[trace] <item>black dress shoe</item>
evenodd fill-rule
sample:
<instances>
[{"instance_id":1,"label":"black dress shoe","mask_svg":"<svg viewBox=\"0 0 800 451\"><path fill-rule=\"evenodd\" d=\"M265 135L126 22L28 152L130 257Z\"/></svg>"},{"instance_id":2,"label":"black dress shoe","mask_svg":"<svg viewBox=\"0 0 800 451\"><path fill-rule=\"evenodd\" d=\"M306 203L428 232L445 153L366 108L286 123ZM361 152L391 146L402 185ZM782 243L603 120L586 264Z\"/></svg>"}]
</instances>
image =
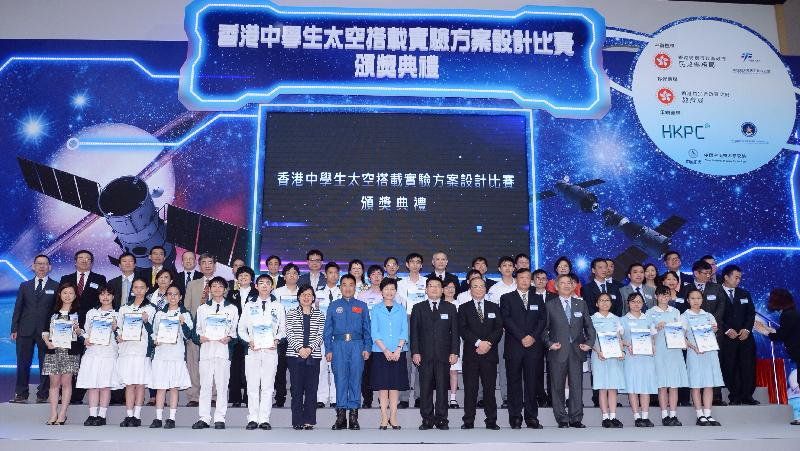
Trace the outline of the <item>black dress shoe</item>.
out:
<instances>
[{"instance_id":1,"label":"black dress shoe","mask_svg":"<svg viewBox=\"0 0 800 451\"><path fill-rule=\"evenodd\" d=\"M23 397L22 395L17 395L9 401L11 403L26 404L28 400L27 396Z\"/></svg>"},{"instance_id":2,"label":"black dress shoe","mask_svg":"<svg viewBox=\"0 0 800 451\"><path fill-rule=\"evenodd\" d=\"M317 402L317 408L325 408L325 404L322 402Z\"/></svg>"},{"instance_id":3,"label":"black dress shoe","mask_svg":"<svg viewBox=\"0 0 800 451\"><path fill-rule=\"evenodd\" d=\"M479 408L484 408L485 405L483 400L478 400L476 404L476 407Z\"/></svg>"},{"instance_id":4,"label":"black dress shoe","mask_svg":"<svg viewBox=\"0 0 800 451\"><path fill-rule=\"evenodd\" d=\"M297 424L299 425L293 425L293 429L296 430L303 430L303 425L301 425Z\"/></svg>"},{"instance_id":5,"label":"black dress shoe","mask_svg":"<svg viewBox=\"0 0 800 451\"><path fill-rule=\"evenodd\" d=\"M175 422L175 420L171 419L166 419L164 423L164 429L173 429L176 427Z\"/></svg>"},{"instance_id":6,"label":"black dress shoe","mask_svg":"<svg viewBox=\"0 0 800 451\"><path fill-rule=\"evenodd\" d=\"M307 424L303 426L303 430L312 430L314 429L314 425Z\"/></svg>"},{"instance_id":7,"label":"black dress shoe","mask_svg":"<svg viewBox=\"0 0 800 451\"><path fill-rule=\"evenodd\" d=\"M521 429L522 422L522 418L513 418L509 419L509 424L512 430L513 429Z\"/></svg>"},{"instance_id":8,"label":"black dress shoe","mask_svg":"<svg viewBox=\"0 0 800 451\"><path fill-rule=\"evenodd\" d=\"M623 428L624 426L622 422L618 419L617 418L613 418L612 420L611 418L611 424L613 428Z\"/></svg>"},{"instance_id":9,"label":"black dress shoe","mask_svg":"<svg viewBox=\"0 0 800 451\"><path fill-rule=\"evenodd\" d=\"M197 422L193 424L191 428L196 430L210 428L209 424L201 420L198 420Z\"/></svg>"},{"instance_id":10,"label":"black dress shoe","mask_svg":"<svg viewBox=\"0 0 800 451\"><path fill-rule=\"evenodd\" d=\"M457 409L460 407L457 401L453 399L449 401L449 405L448 407L453 409Z\"/></svg>"},{"instance_id":11,"label":"black dress shoe","mask_svg":"<svg viewBox=\"0 0 800 451\"><path fill-rule=\"evenodd\" d=\"M654 425L650 419L649 418L647 419L642 419L643 428L644 427L654 427Z\"/></svg>"},{"instance_id":12,"label":"black dress shoe","mask_svg":"<svg viewBox=\"0 0 800 451\"><path fill-rule=\"evenodd\" d=\"M607 418L605 419L603 419L601 424L603 428L610 428L612 427L611 420Z\"/></svg>"},{"instance_id":13,"label":"black dress shoe","mask_svg":"<svg viewBox=\"0 0 800 451\"><path fill-rule=\"evenodd\" d=\"M332 430L342 430L347 428L346 410L338 408L336 410L337 417L335 422L332 426Z\"/></svg>"},{"instance_id":14,"label":"black dress shoe","mask_svg":"<svg viewBox=\"0 0 800 451\"><path fill-rule=\"evenodd\" d=\"M428 430L433 429L433 424L427 422L423 422L419 427L419 430Z\"/></svg>"},{"instance_id":15,"label":"black dress shoe","mask_svg":"<svg viewBox=\"0 0 800 451\"><path fill-rule=\"evenodd\" d=\"M133 427L140 427L142 423L140 418L132 417L130 426Z\"/></svg>"},{"instance_id":16,"label":"black dress shoe","mask_svg":"<svg viewBox=\"0 0 800 451\"><path fill-rule=\"evenodd\" d=\"M150 425L149 428L162 428L163 426L163 421L158 419L154 419Z\"/></svg>"},{"instance_id":17,"label":"black dress shoe","mask_svg":"<svg viewBox=\"0 0 800 451\"><path fill-rule=\"evenodd\" d=\"M558 422L558 428L569 428L569 426L570 426L568 422Z\"/></svg>"},{"instance_id":18,"label":"black dress shoe","mask_svg":"<svg viewBox=\"0 0 800 451\"><path fill-rule=\"evenodd\" d=\"M795 426L800 426L800 420L794 420L789 423L789 424Z\"/></svg>"},{"instance_id":19,"label":"black dress shoe","mask_svg":"<svg viewBox=\"0 0 800 451\"><path fill-rule=\"evenodd\" d=\"M370 402L364 401L362 404L362 408L363 408L367 409L372 408L372 402Z\"/></svg>"},{"instance_id":20,"label":"black dress shoe","mask_svg":"<svg viewBox=\"0 0 800 451\"><path fill-rule=\"evenodd\" d=\"M336 408L336 406L337 406L335 402L331 403L330 403L329 407L332 408ZM407 404L406 402L406 406L407 408Z\"/></svg>"},{"instance_id":21,"label":"black dress shoe","mask_svg":"<svg viewBox=\"0 0 800 451\"><path fill-rule=\"evenodd\" d=\"M351 430L360 430L360 425L358 419L359 414L358 413L358 409L352 409L349 411L348 420L348 429Z\"/></svg>"},{"instance_id":22,"label":"black dress shoe","mask_svg":"<svg viewBox=\"0 0 800 451\"><path fill-rule=\"evenodd\" d=\"M401 409L406 409L410 406L409 405L408 401L400 401L398 404L398 408Z\"/></svg>"},{"instance_id":23,"label":"black dress shoe","mask_svg":"<svg viewBox=\"0 0 800 451\"><path fill-rule=\"evenodd\" d=\"M268 422L264 422L260 424L259 425L258 427L263 430L271 430L272 428L270 423Z\"/></svg>"},{"instance_id":24,"label":"black dress shoe","mask_svg":"<svg viewBox=\"0 0 800 451\"><path fill-rule=\"evenodd\" d=\"M760 403L759 401L752 398L748 399L746 399L742 400L742 404L747 405L753 406L754 405L759 405Z\"/></svg>"},{"instance_id":25,"label":"black dress shoe","mask_svg":"<svg viewBox=\"0 0 800 451\"><path fill-rule=\"evenodd\" d=\"M131 420L134 418L132 417L125 417L121 423L120 422L120 427L130 427L131 425Z\"/></svg>"},{"instance_id":26,"label":"black dress shoe","mask_svg":"<svg viewBox=\"0 0 800 451\"><path fill-rule=\"evenodd\" d=\"M682 426L682 424L678 419L677 417L672 417L672 420L670 426Z\"/></svg>"},{"instance_id":27,"label":"black dress shoe","mask_svg":"<svg viewBox=\"0 0 800 451\"><path fill-rule=\"evenodd\" d=\"M214 429L225 429L226 427L225 422L215 422L214 425Z\"/></svg>"},{"instance_id":28,"label":"black dress shoe","mask_svg":"<svg viewBox=\"0 0 800 451\"><path fill-rule=\"evenodd\" d=\"M663 418L662 417L661 424L662 422L662 426L672 426L672 417L668 416Z\"/></svg>"},{"instance_id":29,"label":"black dress shoe","mask_svg":"<svg viewBox=\"0 0 800 451\"><path fill-rule=\"evenodd\" d=\"M258 423L254 421L249 421L246 426L245 429L248 430L254 430L258 428Z\"/></svg>"},{"instance_id":30,"label":"black dress shoe","mask_svg":"<svg viewBox=\"0 0 800 451\"><path fill-rule=\"evenodd\" d=\"M708 422L710 426L721 426L721 423L716 420L712 417L707 417Z\"/></svg>"},{"instance_id":31,"label":"black dress shoe","mask_svg":"<svg viewBox=\"0 0 800 451\"><path fill-rule=\"evenodd\" d=\"M697 418L696 423L697 426L708 426L710 425L706 417L705 416L701 416Z\"/></svg>"},{"instance_id":32,"label":"black dress shoe","mask_svg":"<svg viewBox=\"0 0 800 451\"><path fill-rule=\"evenodd\" d=\"M540 423L538 419L527 419L525 420L526 426L527 428L534 429L543 429L543 427Z\"/></svg>"},{"instance_id":33,"label":"black dress shoe","mask_svg":"<svg viewBox=\"0 0 800 451\"><path fill-rule=\"evenodd\" d=\"M505 400L503 400L500 407L502 409L507 409L508 407L507 401Z\"/></svg>"},{"instance_id":34,"label":"black dress shoe","mask_svg":"<svg viewBox=\"0 0 800 451\"><path fill-rule=\"evenodd\" d=\"M93 416L89 416L85 421L83 424L85 426L95 426L95 424L97 417Z\"/></svg>"},{"instance_id":35,"label":"black dress shoe","mask_svg":"<svg viewBox=\"0 0 800 451\"><path fill-rule=\"evenodd\" d=\"M189 401L186 405L186 407L198 407L199 405L200 404L196 401Z\"/></svg>"},{"instance_id":36,"label":"black dress shoe","mask_svg":"<svg viewBox=\"0 0 800 451\"><path fill-rule=\"evenodd\" d=\"M442 430L449 430L449 426L447 422L441 421L443 422L440 422L435 425L437 429Z\"/></svg>"},{"instance_id":37,"label":"black dress shoe","mask_svg":"<svg viewBox=\"0 0 800 451\"><path fill-rule=\"evenodd\" d=\"M635 427L645 427L642 419L641 418L637 418L636 420L635 418Z\"/></svg>"},{"instance_id":38,"label":"black dress shoe","mask_svg":"<svg viewBox=\"0 0 800 451\"><path fill-rule=\"evenodd\" d=\"M107 422L105 417L101 417L97 416L93 425L94 426L104 426L108 423Z\"/></svg>"},{"instance_id":39,"label":"black dress shoe","mask_svg":"<svg viewBox=\"0 0 800 451\"><path fill-rule=\"evenodd\" d=\"M473 429L474 427L474 423L463 423L460 428L464 430Z\"/></svg>"},{"instance_id":40,"label":"black dress shoe","mask_svg":"<svg viewBox=\"0 0 800 451\"><path fill-rule=\"evenodd\" d=\"M414 408L419 408L420 406L420 400L421 399L417 398L414 403Z\"/></svg>"},{"instance_id":41,"label":"black dress shoe","mask_svg":"<svg viewBox=\"0 0 800 451\"><path fill-rule=\"evenodd\" d=\"M493 430L499 430L501 429L499 425L496 424L496 422L487 422L486 425L486 429Z\"/></svg>"},{"instance_id":42,"label":"black dress shoe","mask_svg":"<svg viewBox=\"0 0 800 451\"><path fill-rule=\"evenodd\" d=\"M586 428L586 426L582 423L579 421L577 422L573 422L569 423L569 427L574 428Z\"/></svg>"}]
</instances>

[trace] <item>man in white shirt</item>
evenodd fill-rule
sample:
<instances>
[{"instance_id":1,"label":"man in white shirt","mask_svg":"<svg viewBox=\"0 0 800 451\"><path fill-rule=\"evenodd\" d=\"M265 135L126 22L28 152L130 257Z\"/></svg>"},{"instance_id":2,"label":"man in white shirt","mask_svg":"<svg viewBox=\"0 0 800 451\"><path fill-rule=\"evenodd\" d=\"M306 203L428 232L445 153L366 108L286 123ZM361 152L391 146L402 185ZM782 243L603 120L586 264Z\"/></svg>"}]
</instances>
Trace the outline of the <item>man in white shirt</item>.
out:
<instances>
[{"instance_id":1,"label":"man in white shirt","mask_svg":"<svg viewBox=\"0 0 800 451\"><path fill-rule=\"evenodd\" d=\"M501 275L501 280L490 288L486 296L487 300L499 305L501 296L517 289L517 285L513 275L515 270L514 259L509 256L503 256L498 261L498 269ZM504 358L505 342L505 336L498 345L499 358L498 373L498 384L501 392L502 400L501 409L507 408L507 399L508 395L507 390L506 363Z\"/></svg>"},{"instance_id":2,"label":"man in white shirt","mask_svg":"<svg viewBox=\"0 0 800 451\"><path fill-rule=\"evenodd\" d=\"M322 252L317 249L312 249L307 252L307 265L309 269L309 272L301 275L298 281L298 286L309 285L316 291L323 288L326 282L325 277L321 272L323 257L324 259Z\"/></svg>"},{"instance_id":3,"label":"man in white shirt","mask_svg":"<svg viewBox=\"0 0 800 451\"><path fill-rule=\"evenodd\" d=\"M202 278L193 280L187 287L184 302L185 308L196 317L198 307L208 301L210 297L210 290L209 283L213 277L216 269L216 259L213 255L207 254L201 254L200 259L200 269L202 273ZM186 357L187 367L192 385L186 392L188 400L187 407L197 407L199 402L200 380L199 368L200 350L199 345L189 340L186 344Z\"/></svg>"},{"instance_id":4,"label":"man in white shirt","mask_svg":"<svg viewBox=\"0 0 800 451\"><path fill-rule=\"evenodd\" d=\"M400 303L405 306L409 319L414 305L425 300L425 293L426 279L421 274L421 270L423 266L423 258L421 254L417 253L409 253L405 260L409 275L398 282L397 287L397 297ZM419 377L417 367L408 359L407 364L410 390L400 393L398 407L401 408L408 408L410 404L410 396L413 389L415 402L414 403L415 407L419 407Z\"/></svg>"},{"instance_id":5,"label":"man in white shirt","mask_svg":"<svg viewBox=\"0 0 800 451\"><path fill-rule=\"evenodd\" d=\"M189 284L192 281L202 277L201 273L196 270L196 255L191 251L185 251L181 257L183 271L177 273L175 284L179 289L182 295L185 297L186 289Z\"/></svg>"}]
</instances>

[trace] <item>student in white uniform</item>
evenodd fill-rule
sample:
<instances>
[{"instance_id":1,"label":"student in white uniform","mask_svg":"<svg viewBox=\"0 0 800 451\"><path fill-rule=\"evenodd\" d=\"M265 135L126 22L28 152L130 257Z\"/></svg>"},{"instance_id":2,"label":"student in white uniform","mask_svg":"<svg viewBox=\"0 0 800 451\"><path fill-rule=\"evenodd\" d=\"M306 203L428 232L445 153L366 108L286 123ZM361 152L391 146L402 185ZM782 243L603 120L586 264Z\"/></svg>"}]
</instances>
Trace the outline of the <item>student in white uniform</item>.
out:
<instances>
[{"instance_id":1,"label":"student in white uniform","mask_svg":"<svg viewBox=\"0 0 800 451\"><path fill-rule=\"evenodd\" d=\"M192 386L185 359L185 341L192 338L194 326L191 315L181 304L182 297L179 288L172 284L166 291L166 304L163 309L158 311L153 322L153 330L152 339L155 345L151 367L151 377L148 387L156 390L156 399L155 404L156 416L149 428L158 428L171 429L175 428L175 419L178 401L178 391L187 389ZM167 390L169 390L169 418L163 422L163 412ZM165 330L163 336L164 342L159 341L159 335L162 327L176 328L174 334Z\"/></svg>"},{"instance_id":2,"label":"student in white uniform","mask_svg":"<svg viewBox=\"0 0 800 451\"><path fill-rule=\"evenodd\" d=\"M409 272L407 277L400 280L397 287L397 298L405 307L409 319L414 305L420 302L425 301L426 297L425 292L426 278L420 274L423 266L423 255L414 252L407 255L405 262L406 267ZM409 384L410 390L400 392L400 401L398 405L400 409L408 408L411 395L413 391L414 397L414 406L419 408L419 378L417 366L412 363L412 359L407 359Z\"/></svg>"},{"instance_id":3,"label":"student in white uniform","mask_svg":"<svg viewBox=\"0 0 800 451\"><path fill-rule=\"evenodd\" d=\"M671 298L671 289L663 285L656 288L655 294L657 304L648 310L648 315L652 317L658 331L656 336L655 361L659 393L658 397L662 415L662 426L683 426L677 417L678 387L688 387L688 377L682 349L667 347L665 328L669 325L681 324L680 313L676 308L669 305Z\"/></svg>"},{"instance_id":4,"label":"student in white uniform","mask_svg":"<svg viewBox=\"0 0 800 451\"><path fill-rule=\"evenodd\" d=\"M285 313L299 305L297 296L298 290L298 283L300 274L298 266L292 263L287 263L282 270L283 278L285 285L279 286L273 290L272 295L283 305ZM278 350L278 365L275 380L275 407L283 407L287 396L287 380L288 362L287 358L288 340L284 339L279 343Z\"/></svg>"},{"instance_id":5,"label":"student in white uniform","mask_svg":"<svg viewBox=\"0 0 800 451\"><path fill-rule=\"evenodd\" d=\"M318 309L325 315L331 302L341 298L341 292L338 286L340 268L336 262L331 261L326 264L324 273L326 283L323 289L316 290L315 294ZM336 388L331 364L324 358L320 360L320 371L318 383L317 398L317 408L324 408L327 402L331 408L336 408ZM326 354L323 342L322 347L322 355Z\"/></svg>"},{"instance_id":6,"label":"student in white uniform","mask_svg":"<svg viewBox=\"0 0 800 451\"><path fill-rule=\"evenodd\" d=\"M137 277L133 281L131 290L132 294L132 299L128 304L120 306L119 315L120 324L124 328L125 315L141 315L143 326L138 340L131 340L123 341L122 333L118 334L119 354L117 361L117 369L121 384L125 386L126 418L121 422L120 427L141 427L141 411L144 401L145 385L150 381L151 361L147 354L151 345L152 322L155 315L155 307L146 300L147 285L145 280Z\"/></svg>"},{"instance_id":7,"label":"student in white uniform","mask_svg":"<svg viewBox=\"0 0 800 451\"><path fill-rule=\"evenodd\" d=\"M109 285L101 286L98 293L100 306L87 312L84 328L86 332L86 338L84 342L86 350L81 362L81 367L78 374L76 386L88 390L89 417L84 421L84 426L102 426L106 424L106 416L110 398L111 388L116 388L120 386L117 376L116 366L117 362L118 346L115 336L119 324L118 313L113 309L114 289ZM97 343L92 341L93 337L92 332L95 324L105 328L108 321L111 321L107 344L101 343L100 332L96 332Z\"/></svg>"},{"instance_id":8,"label":"student in white uniform","mask_svg":"<svg viewBox=\"0 0 800 451\"><path fill-rule=\"evenodd\" d=\"M266 431L271 429L270 419L272 406L272 397L274 390L274 383L278 362L278 356L277 347L280 340L285 338L285 312L281 304L276 301L272 294L272 278L266 274L259 276L256 280L256 288L258 292L258 297L242 305L242 314L238 326L238 332L241 342L246 345L245 364L245 370L247 382L248 408L248 422L246 426L247 431L259 428ZM272 344L268 343L266 347L257 347L254 335L254 328L258 327L269 326L273 337Z\"/></svg>"},{"instance_id":9,"label":"student in white uniform","mask_svg":"<svg viewBox=\"0 0 800 451\"><path fill-rule=\"evenodd\" d=\"M498 269L501 275L501 280L493 285L487 292L486 299L487 300L499 305L501 296L517 290L517 285L514 276L515 267L513 258L509 256L503 256L498 261ZM498 377L498 384L501 392L502 400L500 408L507 408L507 395L506 359L504 358L505 342L505 334L497 345L499 354ZM482 385L479 391L479 403L482 403Z\"/></svg>"},{"instance_id":10,"label":"student in white uniform","mask_svg":"<svg viewBox=\"0 0 800 451\"><path fill-rule=\"evenodd\" d=\"M624 329L624 342L626 350L626 355L624 361L625 387L634 416L636 427L655 427L649 417L650 396L658 393L658 388L653 351L654 345L655 326L651 318L643 310L646 304L643 297L640 293L634 292L629 294L626 300L628 311L620 320ZM646 336L645 343L649 342L650 346L649 354L645 352L638 353L633 342L634 334L642 334Z\"/></svg>"},{"instance_id":11,"label":"student in white uniform","mask_svg":"<svg viewBox=\"0 0 800 451\"><path fill-rule=\"evenodd\" d=\"M216 406L213 417L215 429L225 429L225 416L227 411L228 397L228 389L230 374L230 360L233 348L233 344L237 337L238 313L236 306L226 301L224 297L228 282L222 277L216 276L209 281L209 290L212 299L198 307L194 338L200 343L200 379L199 420L192 425L192 429L202 429L209 428L212 420L211 408L212 384L216 389ZM216 332L220 332L221 338L216 336ZM215 333L210 338L207 334Z\"/></svg>"},{"instance_id":12,"label":"student in white uniform","mask_svg":"<svg viewBox=\"0 0 800 451\"><path fill-rule=\"evenodd\" d=\"M591 316L592 322L598 334L591 356L592 382L592 388L598 391L599 404L602 414L602 428L622 428L624 424L616 417L617 399L618 391L625 388L624 359L624 353L618 358L604 356L600 343L603 338L600 334L609 333L615 333L619 341L621 350L623 328L619 318L610 311L613 305L611 295L607 293L602 293L597 297L596 304L597 312Z\"/></svg>"}]
</instances>

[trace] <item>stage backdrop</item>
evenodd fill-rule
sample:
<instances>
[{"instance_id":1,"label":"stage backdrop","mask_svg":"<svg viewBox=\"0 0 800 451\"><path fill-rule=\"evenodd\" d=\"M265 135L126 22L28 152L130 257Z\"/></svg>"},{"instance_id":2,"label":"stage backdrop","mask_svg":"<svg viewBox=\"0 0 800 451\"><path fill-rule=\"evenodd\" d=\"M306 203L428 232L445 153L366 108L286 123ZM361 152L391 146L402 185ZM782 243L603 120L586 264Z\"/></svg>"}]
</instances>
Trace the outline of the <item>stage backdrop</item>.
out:
<instances>
[{"instance_id":1,"label":"stage backdrop","mask_svg":"<svg viewBox=\"0 0 800 451\"><path fill-rule=\"evenodd\" d=\"M800 264L800 227L797 210L798 182L797 81L800 59L783 57L755 32L723 18L687 18L655 30L621 30L588 9L527 7L515 12L332 10L321 8L248 8L245 1L236 8L207 9L204 2L188 6L186 23L188 42L72 41L0 41L0 100L3 106L0 199L4 215L0 247L0 365L14 365L13 344L7 339L16 286L31 276L30 261L39 251L51 255L55 276L71 271L73 252L84 247L95 252L95 270L114 276L113 259L125 248L141 255L152 244L164 243L173 259L185 249L214 252L224 264L240 255L262 270L267 254L302 263L307 249L321 248L327 260L363 259L369 264L414 251L427 256L439 248L450 253L450 271L464 273L472 257L481 254L493 262L501 255L530 252L535 265L550 271L557 256L570 256L581 279L589 277L588 262L597 255L656 263L668 246L682 252L685 268L702 255L712 253L720 264L735 263L745 268L743 286L752 291L760 312L771 287L786 286L798 296L795 268Z\"/></svg>"}]
</instances>

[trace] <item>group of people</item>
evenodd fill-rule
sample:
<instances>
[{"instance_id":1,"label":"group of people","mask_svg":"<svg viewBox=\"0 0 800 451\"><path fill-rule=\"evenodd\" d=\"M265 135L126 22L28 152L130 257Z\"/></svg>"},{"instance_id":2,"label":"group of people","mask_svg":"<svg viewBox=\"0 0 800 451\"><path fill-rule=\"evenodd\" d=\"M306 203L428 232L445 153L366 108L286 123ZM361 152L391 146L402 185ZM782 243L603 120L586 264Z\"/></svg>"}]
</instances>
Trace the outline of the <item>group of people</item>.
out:
<instances>
[{"instance_id":1,"label":"group of people","mask_svg":"<svg viewBox=\"0 0 800 451\"><path fill-rule=\"evenodd\" d=\"M44 254L33 258L34 278L20 285L12 321L11 337L17 344L17 381L14 402L27 402L29 374L34 347L38 348L41 378L36 401L51 403L49 424L65 424L70 400L81 401L88 391L89 416L84 426L105 426L108 405L115 399L127 405L122 427L139 427L148 390L156 412L150 428L174 428L179 390L187 390L188 406L199 408L199 419L191 427L224 429L227 406L248 406L247 430L270 429L271 408L284 405L289 370L293 429L314 429L317 409L328 403L337 410L333 429L359 429L358 408L371 407L373 392L378 391L381 412L380 429L400 429L396 412L414 399L422 418L420 429L449 429L448 408L457 407L458 371L463 375L464 406L461 429L473 429L478 406L483 406L485 427L496 431L498 402L495 393L498 382L511 427L539 429L538 408L544 402L552 406L559 427L583 428L583 363L590 359L595 402L601 408L603 428L623 427L616 414L618 392L627 393L637 427L653 427L648 415L651 395L657 395L664 426L678 426L677 405L691 395L699 426L720 426L710 412L716 388L727 386L731 404L754 404L755 345L753 338L755 312L750 294L739 286L743 270L732 264L717 274L709 255L692 264L692 274L680 273L680 255L671 251L663 258L668 271L659 276L654 265L634 263L628 269L626 286L613 278L613 261L597 257L591 264L593 279L581 285L565 256L556 260L554 279L541 269L531 270L527 254L498 259L499 281L486 278L488 260L476 257L464 281L447 271L447 254L439 251L432 256L432 273L422 276L423 256L413 252L404 259L408 275L399 279L400 262L392 257L368 268L359 260L350 261L345 275L332 260L323 267L323 253L317 249L307 252L308 273L274 255L266 260L268 271L258 276L239 258L233 262L234 281L216 275L216 257L202 253L197 271L194 253L182 254L183 272L166 267L163 247L150 249L151 268L137 268L135 256L126 252L119 257L120 275L109 280L91 271L94 255L85 249L75 254L76 271L56 281L50 278L50 259ZM778 289L769 306L788 311L795 308ZM783 328L768 331L770 338L788 341L791 334Z\"/></svg>"}]
</instances>

